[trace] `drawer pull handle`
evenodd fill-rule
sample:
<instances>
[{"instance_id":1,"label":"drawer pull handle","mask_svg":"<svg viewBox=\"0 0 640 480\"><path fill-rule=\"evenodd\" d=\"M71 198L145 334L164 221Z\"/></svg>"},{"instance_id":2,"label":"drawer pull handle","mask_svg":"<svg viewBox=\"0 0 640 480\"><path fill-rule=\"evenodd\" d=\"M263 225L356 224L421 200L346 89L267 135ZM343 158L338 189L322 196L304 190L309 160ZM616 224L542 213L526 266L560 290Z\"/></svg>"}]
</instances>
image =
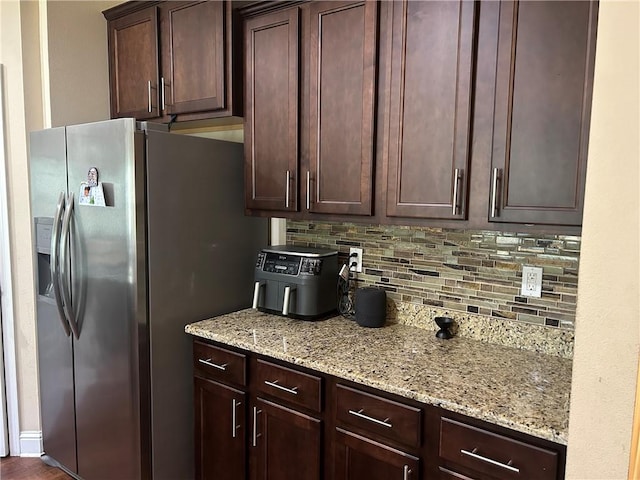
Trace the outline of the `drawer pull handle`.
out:
<instances>
[{"instance_id":1,"label":"drawer pull handle","mask_svg":"<svg viewBox=\"0 0 640 480\"><path fill-rule=\"evenodd\" d=\"M263 382L267 385L294 395L298 395L298 390L297 392L298 387L287 388L278 384L278 380L273 381L273 382L264 380L266 381Z\"/></svg>"},{"instance_id":2,"label":"drawer pull handle","mask_svg":"<svg viewBox=\"0 0 640 480\"><path fill-rule=\"evenodd\" d=\"M221 365L216 364L211 362L212 358L209 358L205 360L204 359L200 359L198 360L199 362L223 371L226 371L227 364L226 363Z\"/></svg>"},{"instance_id":3,"label":"drawer pull handle","mask_svg":"<svg viewBox=\"0 0 640 480\"><path fill-rule=\"evenodd\" d=\"M409 480L412 473L412 471L409 467L408 465L404 465L403 470L403 480Z\"/></svg>"},{"instance_id":4,"label":"drawer pull handle","mask_svg":"<svg viewBox=\"0 0 640 480\"><path fill-rule=\"evenodd\" d=\"M388 417L383 420L379 420L375 418L369 416L362 413L365 409L360 409L359 411L349 410L348 413L355 416L386 427L391 428L392 428L392 424L388 422L389 418Z\"/></svg>"},{"instance_id":5,"label":"drawer pull handle","mask_svg":"<svg viewBox=\"0 0 640 480\"><path fill-rule=\"evenodd\" d=\"M512 466L512 462L511 460L506 464L483 456L476 453L478 449L475 448L470 452L461 448L460 452L464 455L466 455L471 457L499 467L503 468L516 473L518 473L521 471L517 468Z\"/></svg>"}]
</instances>

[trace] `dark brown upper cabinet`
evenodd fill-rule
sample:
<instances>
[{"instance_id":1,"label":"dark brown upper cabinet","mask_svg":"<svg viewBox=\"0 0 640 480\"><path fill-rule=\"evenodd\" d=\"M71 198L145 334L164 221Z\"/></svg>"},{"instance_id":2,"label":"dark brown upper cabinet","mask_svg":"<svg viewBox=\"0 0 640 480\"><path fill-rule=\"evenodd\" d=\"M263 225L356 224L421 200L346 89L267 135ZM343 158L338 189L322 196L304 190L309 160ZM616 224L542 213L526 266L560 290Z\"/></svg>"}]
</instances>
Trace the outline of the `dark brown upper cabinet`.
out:
<instances>
[{"instance_id":1,"label":"dark brown upper cabinet","mask_svg":"<svg viewBox=\"0 0 640 480\"><path fill-rule=\"evenodd\" d=\"M138 119L148 119L160 116L157 87L159 69L158 54L158 23L157 8L152 6L118 18L108 21L109 62L111 101L111 117L134 117Z\"/></svg>"},{"instance_id":2,"label":"dark brown upper cabinet","mask_svg":"<svg viewBox=\"0 0 640 480\"><path fill-rule=\"evenodd\" d=\"M307 65L309 86L308 119L308 163L305 180L306 210L313 213L363 215L372 215L375 95L377 48L377 17L378 5L374 2L326 2L312 2L309 8L309 61Z\"/></svg>"},{"instance_id":3,"label":"dark brown upper cabinet","mask_svg":"<svg viewBox=\"0 0 640 480\"><path fill-rule=\"evenodd\" d=\"M392 2L358 1L265 2L241 8L245 21L245 84L248 91L245 102L246 205L247 213L309 219L440 226L452 228L499 229L521 228L530 231L579 233L582 218L598 4L587 0L476 1L466 0L418 1L400 0Z\"/></svg>"},{"instance_id":4,"label":"dark brown upper cabinet","mask_svg":"<svg viewBox=\"0 0 640 480\"><path fill-rule=\"evenodd\" d=\"M223 111L228 107L227 86L231 86L231 66L225 66L225 47L232 39L225 37L225 23L230 22L230 5L221 1L189 2L177 2L173 1L160 4L161 33L163 32L161 45L162 59L162 71L160 88L161 108L165 114L178 114L208 111Z\"/></svg>"},{"instance_id":5,"label":"dark brown upper cabinet","mask_svg":"<svg viewBox=\"0 0 640 480\"><path fill-rule=\"evenodd\" d=\"M287 212L298 211L299 161L299 86L299 50L300 36L298 7L247 19L244 29L245 51L245 102L246 108L244 124L245 128L245 205L247 209Z\"/></svg>"},{"instance_id":6,"label":"dark brown upper cabinet","mask_svg":"<svg viewBox=\"0 0 640 480\"><path fill-rule=\"evenodd\" d=\"M474 45L477 5L470 1L433 1L425 2L404 1L392 3L392 22L388 166L386 204L386 215L393 216L438 219L466 219L470 165L470 140Z\"/></svg>"},{"instance_id":7,"label":"dark brown upper cabinet","mask_svg":"<svg viewBox=\"0 0 640 480\"><path fill-rule=\"evenodd\" d=\"M497 70L495 98L489 214L489 221L558 225L581 225L582 218L596 33L597 2L581 1L505 1L500 4L498 33Z\"/></svg>"},{"instance_id":8,"label":"dark brown upper cabinet","mask_svg":"<svg viewBox=\"0 0 640 480\"><path fill-rule=\"evenodd\" d=\"M365 215L372 214L375 90L377 47L377 2L312 2L283 10L250 13L245 21L245 182L245 203L248 211Z\"/></svg>"},{"instance_id":9,"label":"dark brown upper cabinet","mask_svg":"<svg viewBox=\"0 0 640 480\"><path fill-rule=\"evenodd\" d=\"M242 56L242 45L233 47L234 38L239 36L230 1L172 1L168 2L128 2L103 12L108 21L110 72L111 118L130 116L140 119L157 118L167 122L173 115L179 115L178 120L191 120L242 115L242 94L241 65L233 60Z\"/></svg>"}]
</instances>

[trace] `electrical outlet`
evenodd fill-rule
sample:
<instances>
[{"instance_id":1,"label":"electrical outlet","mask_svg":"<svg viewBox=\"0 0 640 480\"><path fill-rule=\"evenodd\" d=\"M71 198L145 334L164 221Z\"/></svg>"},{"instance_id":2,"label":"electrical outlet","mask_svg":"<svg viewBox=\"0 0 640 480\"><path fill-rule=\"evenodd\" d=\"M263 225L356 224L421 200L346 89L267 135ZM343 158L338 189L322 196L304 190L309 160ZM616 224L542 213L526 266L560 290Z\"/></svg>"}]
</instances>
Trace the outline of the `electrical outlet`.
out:
<instances>
[{"instance_id":1,"label":"electrical outlet","mask_svg":"<svg viewBox=\"0 0 640 480\"><path fill-rule=\"evenodd\" d=\"M524 296L541 297L542 283L543 269L539 267L523 266L522 277L521 294Z\"/></svg>"},{"instance_id":2,"label":"electrical outlet","mask_svg":"<svg viewBox=\"0 0 640 480\"><path fill-rule=\"evenodd\" d=\"M363 250L362 248L358 248L350 247L350 255L355 253L357 255L349 258L349 262L350 270L358 273L362 272L362 268ZM355 262L356 263L355 267L350 265Z\"/></svg>"}]
</instances>

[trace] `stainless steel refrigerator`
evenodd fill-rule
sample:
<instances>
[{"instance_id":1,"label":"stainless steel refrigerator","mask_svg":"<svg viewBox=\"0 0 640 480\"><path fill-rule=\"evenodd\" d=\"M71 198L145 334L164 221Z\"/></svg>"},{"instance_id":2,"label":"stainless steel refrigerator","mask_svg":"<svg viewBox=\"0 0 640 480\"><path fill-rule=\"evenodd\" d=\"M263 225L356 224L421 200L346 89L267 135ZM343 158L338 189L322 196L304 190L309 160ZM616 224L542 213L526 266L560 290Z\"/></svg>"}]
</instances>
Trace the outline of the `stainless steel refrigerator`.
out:
<instances>
[{"instance_id":1,"label":"stainless steel refrigerator","mask_svg":"<svg viewBox=\"0 0 640 480\"><path fill-rule=\"evenodd\" d=\"M191 343L183 328L187 323L250 306L255 256L268 241L267 219L244 217L242 145L158 131L131 118L35 131L30 135L31 209L34 220L37 302L37 329L44 460L82 479L187 479L193 477L193 393Z\"/></svg>"}]
</instances>

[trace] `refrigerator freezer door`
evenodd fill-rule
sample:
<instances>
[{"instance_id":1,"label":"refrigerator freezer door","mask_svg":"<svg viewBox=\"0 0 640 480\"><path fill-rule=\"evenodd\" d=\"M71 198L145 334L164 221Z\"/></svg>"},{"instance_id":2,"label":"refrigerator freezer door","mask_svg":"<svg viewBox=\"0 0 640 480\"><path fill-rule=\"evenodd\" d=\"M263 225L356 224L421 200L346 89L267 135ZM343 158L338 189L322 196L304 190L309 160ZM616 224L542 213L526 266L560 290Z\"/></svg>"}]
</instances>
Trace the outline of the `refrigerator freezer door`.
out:
<instances>
[{"instance_id":1,"label":"refrigerator freezer door","mask_svg":"<svg viewBox=\"0 0 640 480\"><path fill-rule=\"evenodd\" d=\"M144 320L140 320L140 310L146 311L137 294L145 291L144 281L139 285L138 268L144 269L144 237L140 238L138 224L145 221L137 215L136 206L144 204L142 192L135 183L136 170L142 168L143 158L136 156L135 122L132 118L115 120L67 127L68 189L76 198L71 227L71 261L73 313L77 319L79 334L74 353L78 465L78 474L85 479L110 478L132 479L145 477L147 452L141 452L141 396L140 392L141 374L139 341L139 332L145 330ZM106 203L105 207L82 204L78 201L82 183L87 181L88 171L96 166L104 190Z\"/></svg>"},{"instance_id":2,"label":"refrigerator freezer door","mask_svg":"<svg viewBox=\"0 0 640 480\"><path fill-rule=\"evenodd\" d=\"M193 444L193 398L191 338L183 332L186 324L250 306L255 259L258 251L268 242L267 219L244 216L243 183L243 145L173 134L148 132L147 182L148 186L148 239L149 323L151 354L153 476L155 480L193 478L194 457Z\"/></svg>"},{"instance_id":3,"label":"refrigerator freezer door","mask_svg":"<svg viewBox=\"0 0 640 480\"><path fill-rule=\"evenodd\" d=\"M65 320L51 295L49 285L52 280L47 267L53 255L58 254L41 247L35 254L37 289L36 305L37 313L37 334L42 428L44 453L72 472L77 472L74 402L73 353L73 344L63 327ZM60 193L66 194L67 184L65 128L61 127L32 133L30 137L31 208L32 218L49 218L52 225ZM33 228L38 231L35 221Z\"/></svg>"}]
</instances>

